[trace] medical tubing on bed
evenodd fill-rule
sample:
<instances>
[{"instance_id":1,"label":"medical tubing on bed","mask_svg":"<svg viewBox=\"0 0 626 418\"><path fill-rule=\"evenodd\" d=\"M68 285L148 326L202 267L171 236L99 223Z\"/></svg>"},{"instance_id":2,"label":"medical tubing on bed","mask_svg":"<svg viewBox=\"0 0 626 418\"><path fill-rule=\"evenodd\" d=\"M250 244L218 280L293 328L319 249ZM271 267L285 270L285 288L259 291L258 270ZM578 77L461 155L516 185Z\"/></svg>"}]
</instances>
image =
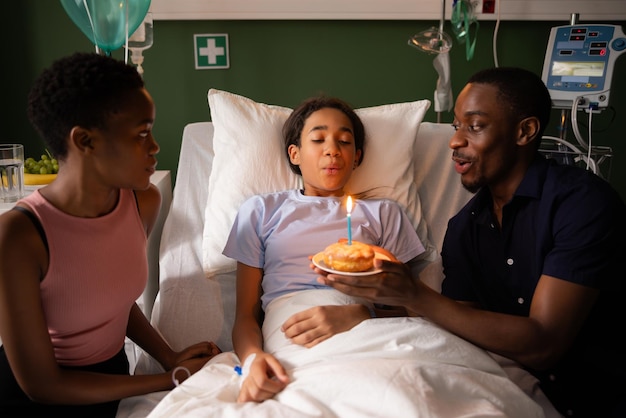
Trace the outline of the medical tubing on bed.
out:
<instances>
[{"instance_id":1,"label":"medical tubing on bed","mask_svg":"<svg viewBox=\"0 0 626 418\"><path fill-rule=\"evenodd\" d=\"M190 371L185 367L181 366L177 366L179 367L174 368L172 372L172 382L174 383L175 387L177 387L182 383L177 379L176 378L176 373L179 371L184 371L187 373L187 377L188 379L191 375Z\"/></svg>"}]
</instances>

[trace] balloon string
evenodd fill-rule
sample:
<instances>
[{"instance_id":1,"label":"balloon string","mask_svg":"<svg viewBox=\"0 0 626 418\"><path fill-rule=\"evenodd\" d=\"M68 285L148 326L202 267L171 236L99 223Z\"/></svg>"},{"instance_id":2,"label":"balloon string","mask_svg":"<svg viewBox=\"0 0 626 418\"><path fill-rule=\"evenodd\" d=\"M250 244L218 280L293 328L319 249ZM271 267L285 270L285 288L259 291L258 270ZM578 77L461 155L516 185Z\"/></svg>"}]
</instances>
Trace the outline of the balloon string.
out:
<instances>
[{"instance_id":1,"label":"balloon string","mask_svg":"<svg viewBox=\"0 0 626 418\"><path fill-rule=\"evenodd\" d=\"M128 1L129 0L125 1L125 63L128 63L128 57L129 51L128 53L129 33L129 8Z\"/></svg>"},{"instance_id":2,"label":"balloon string","mask_svg":"<svg viewBox=\"0 0 626 418\"><path fill-rule=\"evenodd\" d=\"M93 35L96 53L99 53L98 42L96 35L95 27L92 18L87 4L87 0L83 0L83 3L90 23Z\"/></svg>"}]
</instances>

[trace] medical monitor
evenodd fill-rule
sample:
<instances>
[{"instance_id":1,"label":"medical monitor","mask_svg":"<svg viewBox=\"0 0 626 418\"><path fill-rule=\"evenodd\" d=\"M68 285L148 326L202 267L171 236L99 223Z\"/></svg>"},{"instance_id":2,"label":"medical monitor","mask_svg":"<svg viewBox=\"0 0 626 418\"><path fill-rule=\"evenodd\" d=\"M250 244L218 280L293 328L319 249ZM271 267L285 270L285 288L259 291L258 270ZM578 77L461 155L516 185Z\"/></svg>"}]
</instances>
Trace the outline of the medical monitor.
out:
<instances>
[{"instance_id":1,"label":"medical monitor","mask_svg":"<svg viewBox=\"0 0 626 418\"><path fill-rule=\"evenodd\" d=\"M614 66L616 60L626 49L626 38L620 26L599 24L578 24L573 25L553 27L550 34L543 67L542 78L550 93L554 108L571 108L574 100L578 98L579 104L589 108L597 109L608 106Z\"/></svg>"}]
</instances>

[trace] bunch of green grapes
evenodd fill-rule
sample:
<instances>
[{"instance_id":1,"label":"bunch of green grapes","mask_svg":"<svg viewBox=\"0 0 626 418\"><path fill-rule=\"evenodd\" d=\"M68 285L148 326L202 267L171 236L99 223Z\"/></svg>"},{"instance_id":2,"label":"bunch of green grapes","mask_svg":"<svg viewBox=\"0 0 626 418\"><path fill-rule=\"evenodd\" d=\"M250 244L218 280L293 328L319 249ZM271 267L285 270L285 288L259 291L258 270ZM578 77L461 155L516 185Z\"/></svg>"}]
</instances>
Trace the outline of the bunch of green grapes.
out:
<instances>
[{"instance_id":1,"label":"bunch of green grapes","mask_svg":"<svg viewBox=\"0 0 626 418\"><path fill-rule=\"evenodd\" d=\"M24 162L24 169L25 173L34 174L57 174L59 168L58 161L46 150L47 154L42 154L40 160L38 161L31 157L27 158Z\"/></svg>"}]
</instances>

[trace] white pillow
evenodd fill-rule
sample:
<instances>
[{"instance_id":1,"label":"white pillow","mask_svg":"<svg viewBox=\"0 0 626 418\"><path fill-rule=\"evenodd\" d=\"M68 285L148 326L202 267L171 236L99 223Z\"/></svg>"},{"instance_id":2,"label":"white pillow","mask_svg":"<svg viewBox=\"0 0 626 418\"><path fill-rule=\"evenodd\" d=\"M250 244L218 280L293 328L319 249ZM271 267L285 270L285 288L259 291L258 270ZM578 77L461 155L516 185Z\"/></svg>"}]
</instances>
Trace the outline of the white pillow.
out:
<instances>
[{"instance_id":1,"label":"white pillow","mask_svg":"<svg viewBox=\"0 0 626 418\"><path fill-rule=\"evenodd\" d=\"M203 267L207 276L235 270L237 262L221 254L239 207L243 201L252 195L302 187L300 177L291 172L283 147L282 127L292 109L284 107L258 103L246 97L211 88L208 93L208 101L214 129L213 144L215 155L209 182L209 191L205 214L205 222L203 234ZM415 139L421 122L430 105L429 99L414 102L398 103L359 109L355 110L364 123L366 134L365 156L362 163L354 172L345 190L350 194L359 197L388 198L397 201L409 215L428 253L434 250L427 237L427 227L422 217L421 207L414 179L413 159Z\"/></svg>"}]
</instances>

